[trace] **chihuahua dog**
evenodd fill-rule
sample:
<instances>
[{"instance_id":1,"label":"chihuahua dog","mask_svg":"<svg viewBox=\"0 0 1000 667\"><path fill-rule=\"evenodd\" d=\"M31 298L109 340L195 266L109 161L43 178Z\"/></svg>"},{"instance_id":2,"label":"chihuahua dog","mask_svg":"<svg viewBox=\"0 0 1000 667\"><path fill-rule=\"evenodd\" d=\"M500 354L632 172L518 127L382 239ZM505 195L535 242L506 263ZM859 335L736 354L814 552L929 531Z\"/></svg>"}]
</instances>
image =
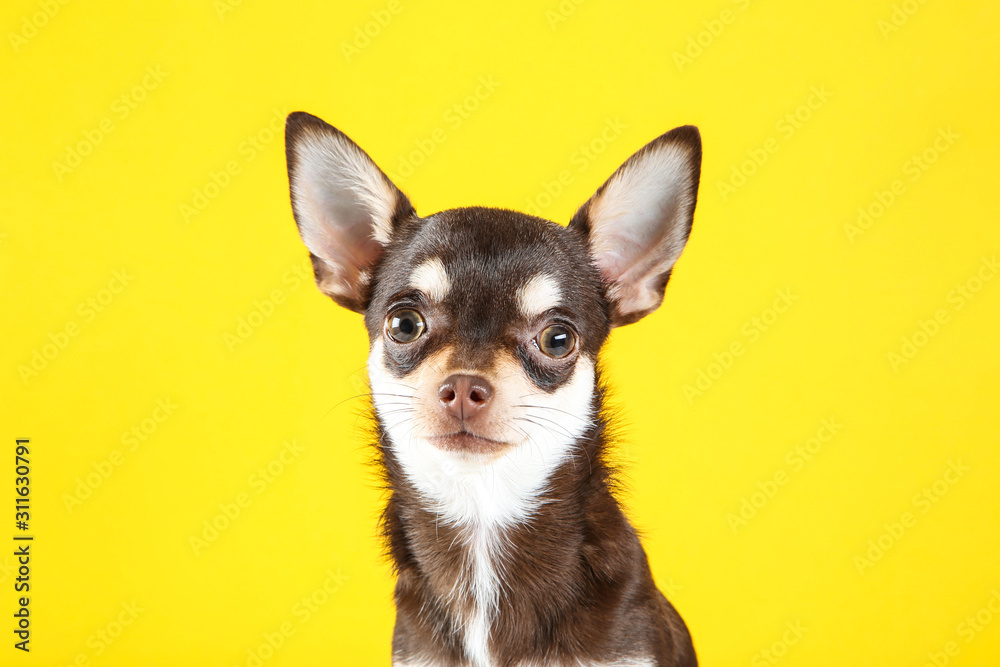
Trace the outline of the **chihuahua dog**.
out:
<instances>
[{"instance_id":1,"label":"chihuahua dog","mask_svg":"<svg viewBox=\"0 0 1000 667\"><path fill-rule=\"evenodd\" d=\"M700 176L701 141L695 126L677 127L632 155L577 212L567 226L514 211L484 207L456 208L420 218L410 201L350 138L318 118L298 111L286 120L286 154L294 219L310 255L319 289L340 305L362 314L370 341L368 370L380 461L389 492L382 523L388 552L397 573L392 664L398 667L696 666L691 638L681 617L655 586L643 547L613 494L613 473L605 458L608 436L598 357L611 328L635 322L660 306L669 276L690 234Z\"/></svg>"}]
</instances>

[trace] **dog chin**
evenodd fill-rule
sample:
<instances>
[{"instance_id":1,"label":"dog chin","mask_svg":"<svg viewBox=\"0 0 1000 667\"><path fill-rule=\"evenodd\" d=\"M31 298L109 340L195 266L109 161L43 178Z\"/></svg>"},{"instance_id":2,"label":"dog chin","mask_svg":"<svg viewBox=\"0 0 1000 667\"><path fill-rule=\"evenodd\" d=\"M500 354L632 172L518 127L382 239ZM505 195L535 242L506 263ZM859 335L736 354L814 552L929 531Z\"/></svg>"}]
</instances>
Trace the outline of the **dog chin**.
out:
<instances>
[{"instance_id":1,"label":"dog chin","mask_svg":"<svg viewBox=\"0 0 1000 667\"><path fill-rule=\"evenodd\" d=\"M466 431L462 431L449 434L433 436L425 438L429 443L442 450L463 456L478 457L489 459L498 456L514 445L508 443L495 440Z\"/></svg>"}]
</instances>

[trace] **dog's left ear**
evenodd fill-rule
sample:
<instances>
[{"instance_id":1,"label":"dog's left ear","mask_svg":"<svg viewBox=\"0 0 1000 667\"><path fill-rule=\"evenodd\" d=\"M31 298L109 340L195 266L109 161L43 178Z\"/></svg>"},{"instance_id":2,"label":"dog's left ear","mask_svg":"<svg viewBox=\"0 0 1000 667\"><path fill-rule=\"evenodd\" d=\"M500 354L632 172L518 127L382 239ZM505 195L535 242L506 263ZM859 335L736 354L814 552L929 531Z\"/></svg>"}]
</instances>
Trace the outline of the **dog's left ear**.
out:
<instances>
[{"instance_id":1,"label":"dog's left ear","mask_svg":"<svg viewBox=\"0 0 1000 667\"><path fill-rule=\"evenodd\" d=\"M367 306L370 290L371 271L391 238L398 222L415 214L411 203L365 152L343 133L316 117L303 112L289 114L286 124L286 154L293 212L301 236L311 255L316 280L320 290L345 307L362 313Z\"/></svg>"},{"instance_id":2,"label":"dog's left ear","mask_svg":"<svg viewBox=\"0 0 1000 667\"><path fill-rule=\"evenodd\" d=\"M619 326L637 321L657 308L663 300L664 291L672 269L687 241L692 224L700 177L701 155L701 138L696 126L682 126L668 132L646 145L627 160L576 213L569 226L586 235L592 257L606 284L612 307L612 324Z\"/></svg>"}]
</instances>

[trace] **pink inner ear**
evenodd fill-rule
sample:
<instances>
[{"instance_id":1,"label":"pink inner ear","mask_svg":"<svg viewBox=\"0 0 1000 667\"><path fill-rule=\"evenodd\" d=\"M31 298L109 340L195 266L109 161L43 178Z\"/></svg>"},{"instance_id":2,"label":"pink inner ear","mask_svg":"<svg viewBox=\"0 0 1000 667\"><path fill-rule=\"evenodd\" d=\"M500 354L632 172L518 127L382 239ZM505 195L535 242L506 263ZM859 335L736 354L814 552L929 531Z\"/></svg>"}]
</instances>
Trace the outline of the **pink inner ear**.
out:
<instances>
[{"instance_id":1,"label":"pink inner ear","mask_svg":"<svg viewBox=\"0 0 1000 667\"><path fill-rule=\"evenodd\" d=\"M668 274L686 242L694 203L689 194L692 175L690 162L681 150L668 148L646 153L626 164L588 204L587 213L590 224L590 243L594 260L608 284L620 320L624 323L635 320L656 308L663 299L663 277Z\"/></svg>"},{"instance_id":2,"label":"pink inner ear","mask_svg":"<svg viewBox=\"0 0 1000 667\"><path fill-rule=\"evenodd\" d=\"M654 201L650 202L652 210L640 212L616 212L615 219L595 231L593 242L596 262L604 278L610 282L637 284L647 282L651 275L669 270L684 243L683 232L678 239L671 238L679 232L675 225L684 223L676 219L677 208L676 200ZM612 229L606 229L611 225L617 225Z\"/></svg>"},{"instance_id":3,"label":"pink inner ear","mask_svg":"<svg viewBox=\"0 0 1000 667\"><path fill-rule=\"evenodd\" d=\"M306 173L300 179L301 196L297 200L303 214L300 218L300 232L309 250L322 260L329 273L324 282L327 288L334 289L342 296L353 298L360 296L362 286L358 284L361 274L378 260L382 252L382 245L374 239L374 224L372 214L350 189L324 173Z\"/></svg>"},{"instance_id":4,"label":"pink inner ear","mask_svg":"<svg viewBox=\"0 0 1000 667\"><path fill-rule=\"evenodd\" d=\"M383 246L390 241L392 220L402 205L410 203L378 168L367 154L343 134L314 118L307 126L289 135L294 156L289 160L292 202L301 235L311 253L319 260L316 264L317 278L322 290L355 308L367 288L368 272L381 256Z\"/></svg>"},{"instance_id":5,"label":"pink inner ear","mask_svg":"<svg viewBox=\"0 0 1000 667\"><path fill-rule=\"evenodd\" d=\"M604 279L610 283L619 282L624 275L634 268L638 257L641 257L646 247L620 231L609 235L600 242L605 249L594 258Z\"/></svg>"},{"instance_id":6,"label":"pink inner ear","mask_svg":"<svg viewBox=\"0 0 1000 667\"><path fill-rule=\"evenodd\" d=\"M359 282L361 274L375 264L383 252L383 246L371 236L372 228L369 222L359 221L355 218L348 224L333 225L325 221L318 234L315 229L303 234L310 249L315 255L319 256L330 269L345 295L359 296L361 292Z\"/></svg>"}]
</instances>

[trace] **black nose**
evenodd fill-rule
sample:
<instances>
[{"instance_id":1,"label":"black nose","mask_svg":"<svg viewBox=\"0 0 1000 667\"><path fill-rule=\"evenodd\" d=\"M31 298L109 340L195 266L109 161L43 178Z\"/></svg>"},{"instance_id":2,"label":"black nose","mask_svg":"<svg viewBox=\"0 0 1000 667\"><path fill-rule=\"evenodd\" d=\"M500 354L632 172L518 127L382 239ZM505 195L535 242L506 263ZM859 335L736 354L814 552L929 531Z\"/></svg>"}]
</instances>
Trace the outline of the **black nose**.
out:
<instances>
[{"instance_id":1,"label":"black nose","mask_svg":"<svg viewBox=\"0 0 1000 667\"><path fill-rule=\"evenodd\" d=\"M493 388L487 380L481 377L469 375L456 374L449 377L443 382L439 390L439 399L444 409L453 416L464 422L475 417L486 409L493 395Z\"/></svg>"}]
</instances>

